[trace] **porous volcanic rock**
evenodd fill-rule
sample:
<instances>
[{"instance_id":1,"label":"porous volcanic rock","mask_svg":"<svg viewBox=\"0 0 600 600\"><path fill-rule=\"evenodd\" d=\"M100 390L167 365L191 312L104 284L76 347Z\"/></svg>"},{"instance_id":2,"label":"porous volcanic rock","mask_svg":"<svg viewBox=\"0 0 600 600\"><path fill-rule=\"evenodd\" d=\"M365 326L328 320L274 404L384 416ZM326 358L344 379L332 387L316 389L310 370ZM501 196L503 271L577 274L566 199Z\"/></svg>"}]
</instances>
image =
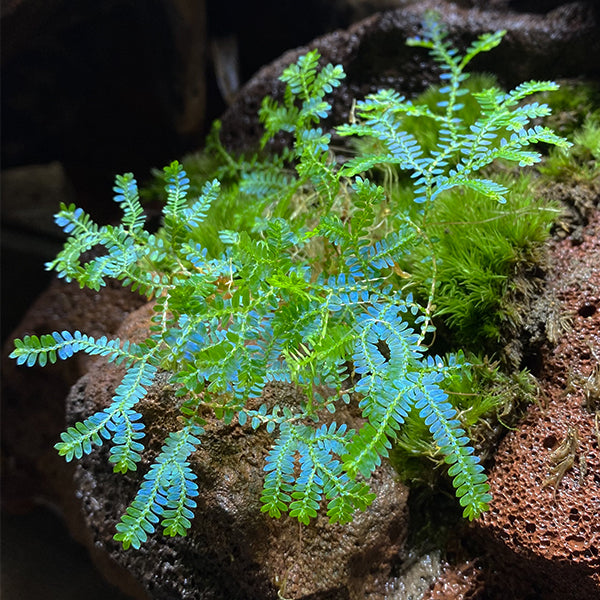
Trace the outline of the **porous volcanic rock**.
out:
<instances>
[{"instance_id":1,"label":"porous volcanic rock","mask_svg":"<svg viewBox=\"0 0 600 600\"><path fill-rule=\"evenodd\" d=\"M154 534L140 550L123 551L113 538L116 523L132 499L149 465L145 456L138 472L122 476L113 474L107 459L109 450L104 447L84 458L76 468L75 483L87 528L93 535L93 554L106 553L141 583L150 598L221 600L276 598L279 590L284 597L320 599L362 600L376 593L395 563L399 561L407 530L407 489L396 481L394 470L388 464L379 468L370 483L378 498L366 511L357 513L353 522L347 525L331 525L324 514L302 529L294 519L274 520L259 512L264 460L273 439L263 431L256 432L209 418L198 450L191 458L192 469L197 474L200 493L192 527L187 538L169 539ZM72 389L67 401L69 422L82 419L107 405L123 373L112 365L96 363ZM167 432L178 429L176 403L167 375L163 372L138 407L147 426L146 448L153 456L158 452ZM151 309L149 304L129 316L119 331L119 337L134 340L147 331ZM298 392L289 386L273 385L266 390L262 400L281 404L298 403Z\"/></svg>"},{"instance_id":2,"label":"porous volcanic rock","mask_svg":"<svg viewBox=\"0 0 600 600\"><path fill-rule=\"evenodd\" d=\"M559 302L559 313L571 320L563 324L560 339L555 346L547 343L542 352L543 362L539 378L543 393L538 404L531 406L517 431L509 434L499 448L490 475L491 492L494 496L490 512L481 517L479 533L489 546L498 573L487 582L495 597L524 597L525 592L535 590L544 598L560 600L600 598L600 252L600 213L596 212L583 232L582 243L575 245L570 238L551 244L552 266L548 280L549 293ZM569 449L564 443L570 433L578 436ZM565 475L552 479L553 472Z\"/></svg>"}]
</instances>

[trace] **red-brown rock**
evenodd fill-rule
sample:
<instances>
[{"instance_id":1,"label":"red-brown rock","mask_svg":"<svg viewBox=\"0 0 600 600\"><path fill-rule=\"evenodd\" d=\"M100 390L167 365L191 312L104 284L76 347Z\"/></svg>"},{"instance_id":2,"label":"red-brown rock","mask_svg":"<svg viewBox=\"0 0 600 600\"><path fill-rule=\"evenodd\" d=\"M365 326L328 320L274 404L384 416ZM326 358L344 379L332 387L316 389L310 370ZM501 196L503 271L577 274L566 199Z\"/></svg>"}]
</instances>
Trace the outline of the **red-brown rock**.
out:
<instances>
[{"instance_id":1,"label":"red-brown rock","mask_svg":"<svg viewBox=\"0 0 600 600\"><path fill-rule=\"evenodd\" d=\"M564 328L555 348L548 343L544 349L540 380L542 393L538 404L531 406L518 430L508 435L500 447L490 474L491 490L494 496L490 512L484 515L479 524L481 537L492 546L488 549L490 564L498 567L488 583L499 595L504 589L504 597L522 598L526 590L535 590L545 599L580 600L600 597L600 244L600 213L597 212L583 232L583 243L575 246L569 238L553 244L549 288L559 304L559 314L571 316L572 323ZM570 434L572 444L561 445Z\"/></svg>"}]
</instances>

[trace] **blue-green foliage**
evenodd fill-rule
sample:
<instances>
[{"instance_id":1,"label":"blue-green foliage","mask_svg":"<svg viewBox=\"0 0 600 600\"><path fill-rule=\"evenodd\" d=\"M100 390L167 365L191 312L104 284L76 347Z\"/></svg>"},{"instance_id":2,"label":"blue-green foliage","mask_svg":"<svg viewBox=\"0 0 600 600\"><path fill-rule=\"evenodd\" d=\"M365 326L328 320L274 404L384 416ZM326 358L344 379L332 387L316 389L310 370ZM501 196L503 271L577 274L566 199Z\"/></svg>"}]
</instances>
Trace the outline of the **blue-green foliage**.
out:
<instances>
[{"instance_id":1,"label":"blue-green foliage","mask_svg":"<svg viewBox=\"0 0 600 600\"><path fill-rule=\"evenodd\" d=\"M143 426L136 408L159 369L169 370L181 401L183 428L170 435L118 526L116 537L126 547L138 547L161 519L165 535L186 535L198 491L188 461L202 434L198 407L212 407L218 417L255 428L263 426L276 437L266 460L262 510L275 518L286 512L306 524L325 501L331 522L346 522L375 499L366 480L388 454L409 412L418 411L445 460L465 516L472 519L487 509L490 498L484 472L443 386L449 373L464 366L461 357L434 357L428 351L435 306L435 254L430 257L432 287L425 307L396 285L395 268L420 243L436 249L421 228L431 204L445 190L464 185L502 202L509 190L478 172L498 157L525 165L539 160L539 154L525 148L540 141L563 146L564 141L542 126L527 128L530 119L548 114L547 106L520 102L534 91L555 89L551 82L530 82L506 94L494 88L476 95L482 113L475 123L465 124L456 115L469 60L499 44L503 32L481 36L462 57L446 43L440 24L430 19L425 23L424 37L408 43L429 48L442 66L445 98L438 111L411 103L392 90L381 91L356 104L359 121L336 128L339 135L369 136L382 142L384 151L337 164L330 150L330 135L317 126L332 108L324 98L345 77L341 66L318 68L318 54L312 51L284 71L282 79L287 85L283 104L266 98L259 114L266 130L263 145L281 130L293 134L293 147L269 164L283 167L277 175L269 168L241 174L240 190L256 197L264 212L249 229L220 231L224 252L213 256L193 235L219 197L219 181L207 181L198 200L188 201L189 179L177 161L163 169L167 201L163 210L163 228L157 235L146 232L136 183L131 173L116 178L115 199L124 209L121 226L97 226L80 208L62 206L55 220L70 236L63 250L49 266L63 278L97 290L111 277L156 301L150 335L142 345L65 332L16 340L12 355L19 363L44 365L80 352L102 356L128 368L110 406L68 429L55 448L69 460L90 452L93 446L112 441L110 458L116 472L134 471L143 451ZM394 229L374 236L386 190L367 179L364 173L379 164L396 165L414 178L414 200L423 207L417 220L399 213ZM306 400L300 406L254 406L268 382L291 382L306 392ZM414 136L402 131L403 116L431 119L439 125L438 149L426 155ZM340 423L318 424L319 419L356 397L365 420L357 432ZM81 264L81 254L100 244L107 252Z\"/></svg>"},{"instance_id":2,"label":"blue-green foliage","mask_svg":"<svg viewBox=\"0 0 600 600\"><path fill-rule=\"evenodd\" d=\"M196 507L196 503L192 498L198 495L198 487L195 482L196 476L191 470L188 459L201 441L197 438L203 431L198 425L192 424L175 433L170 433L165 444L155 462L146 474L135 499L128 508L117 527L116 540L121 541L125 549L130 547L139 548L141 544L146 541L148 533L154 533L156 525L162 516L163 533L168 536L185 535L190 526L193 515L192 509Z\"/></svg>"},{"instance_id":3,"label":"blue-green foliage","mask_svg":"<svg viewBox=\"0 0 600 600\"><path fill-rule=\"evenodd\" d=\"M434 56L442 62L441 80L448 83L439 90L448 97L438 103L440 111L435 113L426 105L415 105L393 90L383 90L357 103L356 112L363 122L338 127L339 134L374 137L384 143L386 153L360 156L344 165L344 173L350 177L380 164L397 164L401 169L411 171L415 181L415 202L424 203L425 207L444 191L460 186L471 188L482 194L504 202L507 189L497 182L477 176L479 171L497 159L517 162L521 167L541 161L541 153L523 149L539 141L564 147L565 141L548 128L540 126L526 127L532 119L549 115L550 111L547 105L538 103L522 104L523 99L534 93L556 89L557 85L548 81L523 83L507 93L493 87L474 95L481 108L481 116L473 123L469 124L456 117L456 113L463 105L456 100L467 92L459 85L469 77L464 68L480 52L489 50L499 44L504 32L483 35L469 47L465 56L461 57L444 39L443 28L434 21L428 21L427 37L408 40L409 45L429 48ZM403 115L429 119L439 125L438 148L427 157L413 134L403 132L398 126ZM506 130L509 134L508 138L498 136Z\"/></svg>"}]
</instances>

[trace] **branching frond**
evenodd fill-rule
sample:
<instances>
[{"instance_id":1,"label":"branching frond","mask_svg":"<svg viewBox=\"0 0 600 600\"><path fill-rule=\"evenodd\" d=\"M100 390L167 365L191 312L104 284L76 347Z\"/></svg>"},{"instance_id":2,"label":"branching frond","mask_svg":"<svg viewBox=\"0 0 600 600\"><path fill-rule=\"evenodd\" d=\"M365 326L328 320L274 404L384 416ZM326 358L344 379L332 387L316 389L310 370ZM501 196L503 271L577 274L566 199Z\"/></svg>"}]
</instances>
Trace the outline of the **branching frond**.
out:
<instances>
[{"instance_id":1,"label":"branching frond","mask_svg":"<svg viewBox=\"0 0 600 600\"><path fill-rule=\"evenodd\" d=\"M155 532L155 527L160 521L164 535L171 536L179 535L185 536L191 525L191 521L196 502L192 499L198 495L198 487L195 482L196 476L191 471L188 459L200 443L199 437L203 432L199 426L192 424L175 433L170 433L161 452L146 475L137 495L117 525L117 533L114 537L123 544L124 550L132 546L137 549L147 538L147 534Z\"/></svg>"},{"instance_id":2,"label":"branching frond","mask_svg":"<svg viewBox=\"0 0 600 600\"><path fill-rule=\"evenodd\" d=\"M104 356L111 362L129 364L140 357L139 347L126 340L122 343L118 338L109 340L104 336L97 339L77 331L71 333L67 331L62 331L40 336L29 335L15 341L15 348L9 357L16 359L18 364L35 365L45 366L48 361L52 364L56 362L57 358L64 360L79 352L84 352L90 355Z\"/></svg>"},{"instance_id":3,"label":"branching frond","mask_svg":"<svg viewBox=\"0 0 600 600\"><path fill-rule=\"evenodd\" d=\"M60 436L62 441L54 445L60 455L65 457L68 462L74 457L79 458L84 454L90 454L93 444L100 446L103 439L112 439L115 445L111 450L111 461L114 465L115 472L123 472L136 469L135 463L141 459L139 452L144 448L137 440L143 437L143 424L138 422L142 416L132 409L145 395L155 376L156 367L145 361L141 361L128 369L112 400L110 407L93 415L84 421L76 423Z\"/></svg>"},{"instance_id":4,"label":"branching frond","mask_svg":"<svg viewBox=\"0 0 600 600\"><path fill-rule=\"evenodd\" d=\"M142 230L145 220L142 207L139 201L137 183L132 173L128 173L123 175L117 175L115 179L115 185L113 189L115 193L114 200L122 206L124 214L122 220L122 224L130 234L135 234Z\"/></svg>"}]
</instances>

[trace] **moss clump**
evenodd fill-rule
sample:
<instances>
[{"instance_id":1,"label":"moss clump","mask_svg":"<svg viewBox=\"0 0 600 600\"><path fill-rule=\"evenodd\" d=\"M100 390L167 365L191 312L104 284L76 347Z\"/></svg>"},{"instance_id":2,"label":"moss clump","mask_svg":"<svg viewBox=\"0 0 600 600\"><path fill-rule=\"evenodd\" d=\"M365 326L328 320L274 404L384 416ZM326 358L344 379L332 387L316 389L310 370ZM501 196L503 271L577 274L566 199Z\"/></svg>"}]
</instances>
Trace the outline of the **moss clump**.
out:
<instances>
[{"instance_id":1,"label":"moss clump","mask_svg":"<svg viewBox=\"0 0 600 600\"><path fill-rule=\"evenodd\" d=\"M568 80L560 82L560 88L550 93L540 93L537 99L541 102L547 103L553 111L544 121L547 125L572 141L574 133L582 127L587 117L593 113L598 114L600 107L600 85L595 82L577 81Z\"/></svg>"},{"instance_id":2,"label":"moss clump","mask_svg":"<svg viewBox=\"0 0 600 600\"><path fill-rule=\"evenodd\" d=\"M544 164L540 167L540 171L543 175L559 181L568 181L578 183L591 183L600 177L600 108L586 116L581 126L573 134L573 146L568 152L552 149Z\"/></svg>"},{"instance_id":3,"label":"moss clump","mask_svg":"<svg viewBox=\"0 0 600 600\"><path fill-rule=\"evenodd\" d=\"M516 275L540 263L543 255L542 248L560 209L531 193L532 179L531 175L523 175L510 182L513 192L505 205L480 197L472 190L457 190L446 195L433 210L427 227L429 235L436 240L435 246L437 265L436 276L436 315L443 323L451 345L478 351L497 352L499 342L508 328L512 330L521 323L518 311L511 299L522 282ZM416 254L411 265L405 265L421 295L427 294L432 281L428 278L429 270L423 248L423 255Z\"/></svg>"}]
</instances>

